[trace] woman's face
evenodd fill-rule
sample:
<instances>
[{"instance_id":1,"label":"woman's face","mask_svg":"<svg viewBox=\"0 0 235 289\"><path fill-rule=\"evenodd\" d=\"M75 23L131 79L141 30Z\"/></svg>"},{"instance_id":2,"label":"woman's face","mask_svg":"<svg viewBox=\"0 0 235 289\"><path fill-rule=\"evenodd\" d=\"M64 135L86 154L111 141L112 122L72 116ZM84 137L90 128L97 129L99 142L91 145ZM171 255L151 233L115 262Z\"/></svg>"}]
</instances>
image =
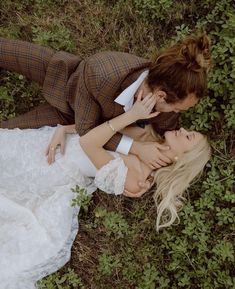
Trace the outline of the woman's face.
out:
<instances>
[{"instance_id":1,"label":"woman's face","mask_svg":"<svg viewBox=\"0 0 235 289\"><path fill-rule=\"evenodd\" d=\"M166 144L170 146L171 150L175 152L178 156L184 153L189 151L200 142L203 137L204 136L200 133L195 131L188 131L183 128L181 128L178 130L168 131L164 133Z\"/></svg>"}]
</instances>

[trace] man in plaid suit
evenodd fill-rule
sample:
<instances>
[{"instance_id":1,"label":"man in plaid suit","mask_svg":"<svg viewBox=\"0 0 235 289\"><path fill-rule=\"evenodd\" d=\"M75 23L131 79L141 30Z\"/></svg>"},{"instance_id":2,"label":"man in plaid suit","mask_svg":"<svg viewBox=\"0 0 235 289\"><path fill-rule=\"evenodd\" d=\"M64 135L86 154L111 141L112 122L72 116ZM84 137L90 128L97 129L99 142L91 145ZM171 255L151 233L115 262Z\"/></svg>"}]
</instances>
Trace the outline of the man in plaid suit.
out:
<instances>
[{"instance_id":1,"label":"man in plaid suit","mask_svg":"<svg viewBox=\"0 0 235 289\"><path fill-rule=\"evenodd\" d=\"M46 103L25 114L12 119L0 122L0 127L5 128L37 128L45 125L49 125L53 126L59 124L67 125L75 123L76 131L82 136L91 129L99 124L120 114L129 109L133 103L134 99L148 74L148 69L151 63L150 61L127 53L115 52L102 52L94 55L86 59L81 59L77 56L61 51L57 52L52 49L29 43L17 40L12 40L0 38L0 67L4 69L19 73L42 86L42 92L45 99ZM126 154L130 151L136 154L149 165L157 168L170 162L158 149L163 147L150 142L147 146L137 142L126 136L116 133L106 145L106 148L110 150L116 150L122 153ZM178 113L181 109L184 110L196 104L198 100L197 98L188 98L186 103L182 107L179 103L166 110L163 104L162 113L155 118L151 119L151 123L156 131L161 134L165 131L175 129L177 125ZM159 98L164 91L159 90ZM145 95L149 92L147 88ZM138 125L142 126L143 122ZM161 109L161 102L159 106Z\"/></svg>"}]
</instances>

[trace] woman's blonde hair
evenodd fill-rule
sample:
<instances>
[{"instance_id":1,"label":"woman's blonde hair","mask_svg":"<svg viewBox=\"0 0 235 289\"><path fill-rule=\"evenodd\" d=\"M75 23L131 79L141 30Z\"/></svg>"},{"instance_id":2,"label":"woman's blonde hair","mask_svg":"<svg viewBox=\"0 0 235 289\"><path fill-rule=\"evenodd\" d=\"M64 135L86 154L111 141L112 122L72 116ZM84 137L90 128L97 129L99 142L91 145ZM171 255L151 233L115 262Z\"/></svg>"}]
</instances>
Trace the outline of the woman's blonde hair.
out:
<instances>
[{"instance_id":1,"label":"woman's blonde hair","mask_svg":"<svg viewBox=\"0 0 235 289\"><path fill-rule=\"evenodd\" d=\"M156 227L158 233L159 229L170 226L177 218L179 222L179 218L177 213L182 207L185 199L183 196L184 191L188 188L194 178L199 175L210 158L211 154L211 149L206 136L203 136L202 140L191 150L185 153L175 162L171 165L157 170L154 176L154 180L157 186L157 188L153 196L155 202L157 207L157 212Z\"/></svg>"}]
</instances>

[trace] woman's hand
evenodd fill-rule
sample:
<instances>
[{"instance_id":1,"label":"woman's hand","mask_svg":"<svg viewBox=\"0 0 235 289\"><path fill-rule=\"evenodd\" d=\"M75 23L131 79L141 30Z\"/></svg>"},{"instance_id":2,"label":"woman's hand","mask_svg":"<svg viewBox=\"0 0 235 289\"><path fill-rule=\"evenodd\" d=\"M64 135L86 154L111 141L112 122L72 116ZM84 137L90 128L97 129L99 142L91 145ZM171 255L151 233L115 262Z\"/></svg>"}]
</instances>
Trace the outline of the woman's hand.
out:
<instances>
[{"instance_id":1,"label":"woman's hand","mask_svg":"<svg viewBox=\"0 0 235 289\"><path fill-rule=\"evenodd\" d=\"M52 164L55 160L55 155L57 147L60 146L60 150L61 154L64 154L65 147L66 131L65 127L61 126L62 127L58 127L53 135L52 139L47 148L46 151L47 160L48 164Z\"/></svg>"},{"instance_id":2,"label":"woman's hand","mask_svg":"<svg viewBox=\"0 0 235 289\"><path fill-rule=\"evenodd\" d=\"M157 100L156 96L155 96L151 93L150 93L143 99L142 100L143 92L142 90L138 95L138 96L133 106L130 111L134 119L138 120L139 119L148 119L156 116L161 113L159 112L152 112Z\"/></svg>"}]
</instances>

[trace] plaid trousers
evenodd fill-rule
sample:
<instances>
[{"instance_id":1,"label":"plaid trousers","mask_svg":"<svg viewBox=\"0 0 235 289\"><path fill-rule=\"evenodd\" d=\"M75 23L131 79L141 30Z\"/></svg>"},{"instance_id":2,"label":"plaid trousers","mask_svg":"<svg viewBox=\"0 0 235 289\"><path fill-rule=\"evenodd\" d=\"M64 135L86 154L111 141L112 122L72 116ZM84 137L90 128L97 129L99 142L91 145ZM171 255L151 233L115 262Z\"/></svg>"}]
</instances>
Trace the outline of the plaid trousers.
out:
<instances>
[{"instance_id":1,"label":"plaid trousers","mask_svg":"<svg viewBox=\"0 0 235 289\"><path fill-rule=\"evenodd\" d=\"M0 68L21 74L30 80L34 81L43 87L44 92L47 88L50 77L50 70L53 69L59 71L62 65L67 66L67 76L69 79L69 61L73 60L73 66L77 67L80 62L80 58L65 52L57 52L50 48L43 47L39 45L34 44L18 40L13 40L0 38ZM0 128L38 128L47 125L54 126L58 124L70 124L74 123L74 114L67 102L62 100L63 104L56 106L47 93L42 93L47 102L24 114L14 118L0 122ZM54 83L58 84L56 90L64 89L60 87L59 79L53 78ZM58 65L58 61L53 63L53 56L59 55L60 60ZM66 107L65 111L60 109L60 106ZM54 68L49 68L51 66Z\"/></svg>"}]
</instances>

